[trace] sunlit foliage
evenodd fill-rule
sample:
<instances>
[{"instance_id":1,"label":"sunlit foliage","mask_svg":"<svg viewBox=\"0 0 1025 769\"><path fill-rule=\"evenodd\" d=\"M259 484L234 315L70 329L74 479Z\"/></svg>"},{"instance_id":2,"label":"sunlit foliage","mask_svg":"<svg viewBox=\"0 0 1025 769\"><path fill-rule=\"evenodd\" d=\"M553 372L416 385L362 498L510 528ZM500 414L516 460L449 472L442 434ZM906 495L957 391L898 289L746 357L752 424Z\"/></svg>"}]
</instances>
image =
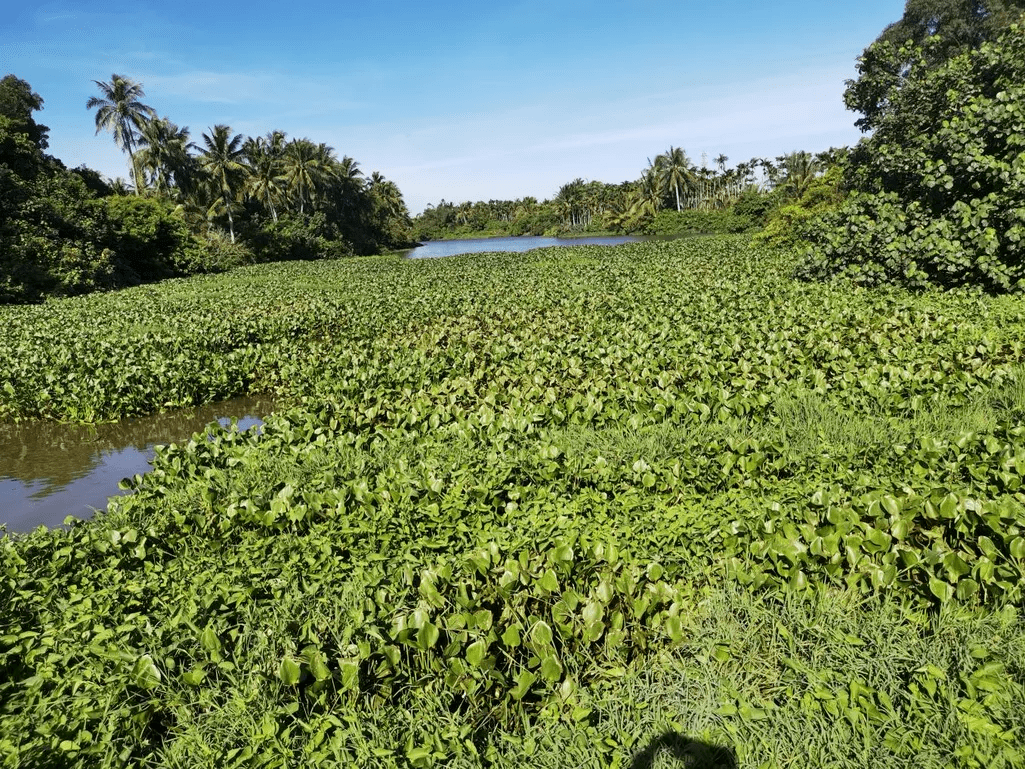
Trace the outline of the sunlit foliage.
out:
<instances>
[{"instance_id":1,"label":"sunlit foliage","mask_svg":"<svg viewBox=\"0 0 1025 769\"><path fill-rule=\"evenodd\" d=\"M630 765L680 733L723 748L747 768L812 756L819 765L947 766L1017 766L1023 736L1025 511L1022 501L1025 315L1018 300L961 292L929 294L792 281L789 259L734 237L412 261L387 259L271 265L1 312L0 413L9 417L104 418L270 389L293 405L268 419L262 435L219 429L158 451L152 472L127 482L132 491L90 522L0 543L0 747L8 765L194 764L439 766Z\"/></svg>"}]
</instances>

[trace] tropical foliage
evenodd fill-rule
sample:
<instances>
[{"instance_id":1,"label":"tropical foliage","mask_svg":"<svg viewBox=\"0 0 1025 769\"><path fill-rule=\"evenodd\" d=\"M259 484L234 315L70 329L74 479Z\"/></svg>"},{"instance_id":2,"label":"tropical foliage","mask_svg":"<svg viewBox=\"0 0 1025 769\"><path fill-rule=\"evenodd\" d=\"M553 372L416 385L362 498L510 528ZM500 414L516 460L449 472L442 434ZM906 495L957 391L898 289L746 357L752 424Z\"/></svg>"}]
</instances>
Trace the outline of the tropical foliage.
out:
<instances>
[{"instance_id":1,"label":"tropical foliage","mask_svg":"<svg viewBox=\"0 0 1025 769\"><path fill-rule=\"evenodd\" d=\"M845 181L854 192L838 211L827 215L807 233L813 248L801 272L816 279L841 275L866 284L897 282L916 287L970 285L993 292L1025 290L1022 242L1025 235L1025 174L1022 169L1025 114L1025 35L1021 26L1012 25L999 40L934 65L927 51L940 42L930 37L921 49L902 48L895 61L913 55L911 67L887 97L887 110L872 119L876 130L853 151Z\"/></svg>"},{"instance_id":2,"label":"tropical foliage","mask_svg":"<svg viewBox=\"0 0 1025 769\"><path fill-rule=\"evenodd\" d=\"M770 192L779 188L784 196L791 195L800 178L802 186L822 170L835 151L812 156L808 153L791 153L772 159L755 158L729 169L726 155L716 157L717 170L695 166L681 147L672 147L650 161L637 181L609 184L578 178L562 186L551 200L540 201L531 197L510 201L466 202L459 204L442 201L436 206L430 206L414 220L414 234L420 240L526 234L547 235L604 232L634 232L662 235L673 235L697 232L732 233L763 224L768 211L777 205L781 197ZM745 212L733 210L745 198L750 206ZM763 205L750 207L752 197L763 198ZM803 166L794 163L794 158L807 158ZM750 216L755 207L759 210L757 216ZM681 216L661 215L673 211Z\"/></svg>"},{"instance_id":3,"label":"tropical foliage","mask_svg":"<svg viewBox=\"0 0 1025 769\"><path fill-rule=\"evenodd\" d=\"M848 81L844 99L848 108L862 114L856 124L866 131L874 129L891 108L891 94L900 89L912 70L939 66L950 59L980 47L984 42L995 40L1025 11L1024 0L907 0L903 17L885 29L873 44L868 47L858 61L858 78Z\"/></svg>"},{"instance_id":4,"label":"tropical foliage","mask_svg":"<svg viewBox=\"0 0 1025 769\"><path fill-rule=\"evenodd\" d=\"M0 541L0 758L10 767L131 765L630 766L663 752L686 757L700 741L727 766L784 766L796 756L830 766L913 766L1014 767L1023 761L1025 640L1021 622L1025 545L1021 436L1025 405L1025 319L1018 299L961 292L925 294L793 281L786 252L758 250L742 236L420 261L385 259L260 265L211 276L1 311L0 412L5 418L101 419L247 392L274 390L292 406L267 419L261 434L220 428L158 451L152 472L125 482L131 491L87 523Z\"/></svg>"},{"instance_id":5,"label":"tropical foliage","mask_svg":"<svg viewBox=\"0 0 1025 769\"><path fill-rule=\"evenodd\" d=\"M369 254L409 243L409 214L397 186L378 174L366 181L353 158L337 158L332 148L303 139L288 140L280 131L253 140L234 133L227 125L215 125L195 143L188 128L179 126L144 103L143 85L115 73L109 82L95 81L101 93L86 103L95 112L96 131L107 130L128 155L132 184L105 181L87 168L69 172L58 160L47 155L47 129L32 118L44 103L26 82L9 75L0 82L0 245L0 302L34 301L43 297L125 286L165 277L222 269L245 262ZM151 220L141 231L131 230L141 217ZM138 214L118 219L128 209ZM136 205L119 200L131 195ZM152 217L163 217L158 228Z\"/></svg>"},{"instance_id":6,"label":"tropical foliage","mask_svg":"<svg viewBox=\"0 0 1025 769\"><path fill-rule=\"evenodd\" d=\"M0 299L0 303L34 300L50 294L76 293L139 283L213 267L211 252L194 236L168 200L114 195L98 175L86 169L67 170L59 161L45 154L48 130L35 122L32 113L42 107L42 99L25 82L9 76L0 81Z\"/></svg>"}]
</instances>

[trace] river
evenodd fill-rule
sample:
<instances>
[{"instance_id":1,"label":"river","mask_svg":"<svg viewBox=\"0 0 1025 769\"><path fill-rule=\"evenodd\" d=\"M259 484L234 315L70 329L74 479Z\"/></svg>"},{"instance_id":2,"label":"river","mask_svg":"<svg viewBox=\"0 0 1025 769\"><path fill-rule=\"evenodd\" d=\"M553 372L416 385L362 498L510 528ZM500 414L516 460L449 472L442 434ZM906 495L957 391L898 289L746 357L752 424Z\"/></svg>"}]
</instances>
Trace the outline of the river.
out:
<instances>
[{"instance_id":1,"label":"river","mask_svg":"<svg viewBox=\"0 0 1025 769\"><path fill-rule=\"evenodd\" d=\"M435 258L474 253L491 252L523 252L537 248L556 246L594 245L615 245L633 242L639 242L641 238L630 236L594 236L574 238L545 237L540 236L520 236L459 240L429 241L407 253L407 258Z\"/></svg>"},{"instance_id":2,"label":"river","mask_svg":"<svg viewBox=\"0 0 1025 769\"><path fill-rule=\"evenodd\" d=\"M27 532L40 525L51 527L60 526L66 517L89 518L96 509L105 509L108 497L121 493L117 484L124 478L148 472L155 445L186 441L213 422L226 426L235 418L241 430L262 425L262 418L273 410L275 404L267 397L234 399L191 410L171 412L98 425L74 425L45 422L0 424L0 526L5 524L8 532Z\"/></svg>"}]
</instances>

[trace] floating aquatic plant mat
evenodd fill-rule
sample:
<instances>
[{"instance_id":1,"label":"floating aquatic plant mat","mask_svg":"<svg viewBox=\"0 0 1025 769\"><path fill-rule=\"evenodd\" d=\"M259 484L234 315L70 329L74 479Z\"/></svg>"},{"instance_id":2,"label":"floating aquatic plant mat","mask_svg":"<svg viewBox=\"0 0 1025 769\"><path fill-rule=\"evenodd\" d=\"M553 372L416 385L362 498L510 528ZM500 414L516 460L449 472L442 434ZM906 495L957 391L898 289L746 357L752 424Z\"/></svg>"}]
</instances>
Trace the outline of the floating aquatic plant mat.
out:
<instances>
[{"instance_id":1,"label":"floating aquatic plant mat","mask_svg":"<svg viewBox=\"0 0 1025 769\"><path fill-rule=\"evenodd\" d=\"M792 281L790 256L753 249L744 237L687 240L412 262L393 259L265 265L225 274L0 311L0 414L5 419L102 420L254 392L278 392L285 404L256 435L229 428L159 450L152 471L125 484L135 491L83 525L0 540L0 762L5 766L669 766L699 759L719 766L1021 766L1025 731L1025 639L1021 619L1025 540L1022 345L1025 323L1021 300L965 292L921 294Z\"/></svg>"}]
</instances>

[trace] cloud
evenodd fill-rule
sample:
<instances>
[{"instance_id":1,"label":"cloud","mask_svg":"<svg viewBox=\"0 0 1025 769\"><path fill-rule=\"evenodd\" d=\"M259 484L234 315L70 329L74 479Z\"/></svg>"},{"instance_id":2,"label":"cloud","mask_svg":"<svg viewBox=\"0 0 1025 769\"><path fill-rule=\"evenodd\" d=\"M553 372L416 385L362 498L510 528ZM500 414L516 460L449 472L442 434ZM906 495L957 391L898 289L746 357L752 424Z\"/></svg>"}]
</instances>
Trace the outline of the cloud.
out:
<instances>
[{"instance_id":1,"label":"cloud","mask_svg":"<svg viewBox=\"0 0 1025 769\"><path fill-rule=\"evenodd\" d=\"M541 104L463 120L437 120L387 136L388 127L379 126L371 133L377 154L384 154L392 161L382 171L397 182L413 211L442 198L454 200L547 196L577 176L611 182L637 178L647 159L671 146L682 146L696 164L704 151L710 158L722 152L736 161L755 156L772 157L794 149L821 150L831 146L854 143L859 135L841 101L843 73L818 70L740 84L715 90L702 88L637 95L593 104Z\"/></svg>"},{"instance_id":2,"label":"cloud","mask_svg":"<svg viewBox=\"0 0 1025 769\"><path fill-rule=\"evenodd\" d=\"M148 74L141 78L149 91L204 102L235 104L259 102L273 102L279 89L277 79L272 75L260 73L219 72L209 71L193 71L170 75Z\"/></svg>"}]
</instances>

